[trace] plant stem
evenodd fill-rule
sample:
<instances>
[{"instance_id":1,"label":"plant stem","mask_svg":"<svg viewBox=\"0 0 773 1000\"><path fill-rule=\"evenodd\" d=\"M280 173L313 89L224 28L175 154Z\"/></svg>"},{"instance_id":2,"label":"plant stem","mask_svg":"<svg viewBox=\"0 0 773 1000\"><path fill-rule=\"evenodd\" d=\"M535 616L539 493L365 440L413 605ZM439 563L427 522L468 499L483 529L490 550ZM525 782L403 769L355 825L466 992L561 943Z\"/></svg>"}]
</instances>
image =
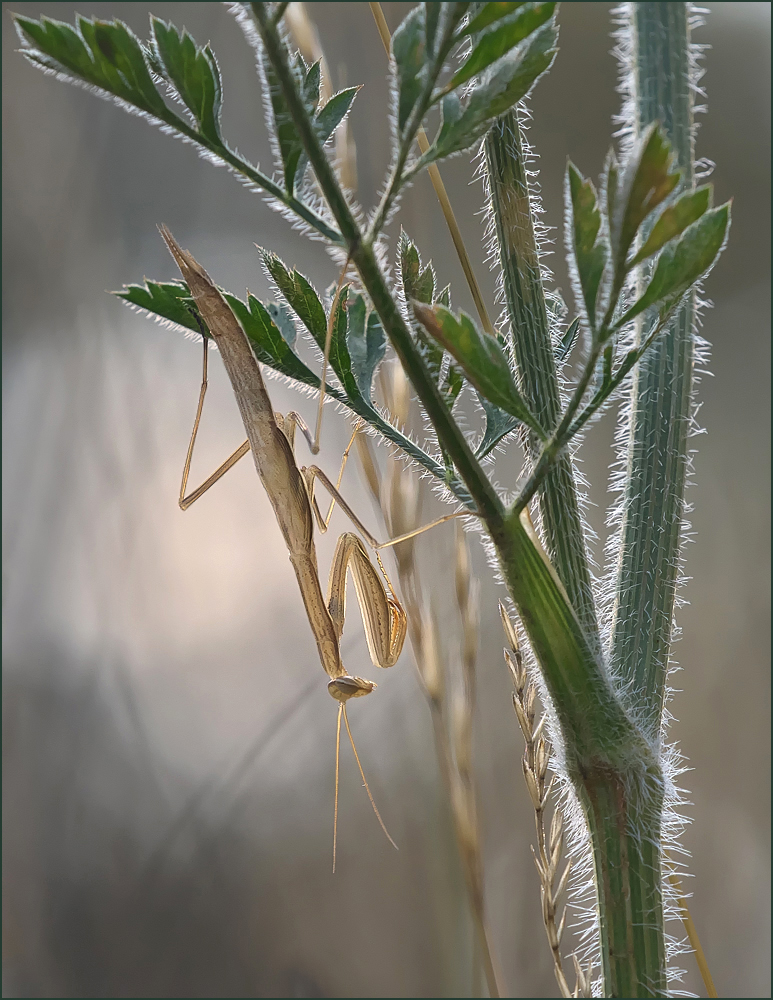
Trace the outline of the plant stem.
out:
<instances>
[{"instance_id":1,"label":"plant stem","mask_svg":"<svg viewBox=\"0 0 773 1000\"><path fill-rule=\"evenodd\" d=\"M506 303L511 326L511 336L523 394L532 413L549 433L555 430L560 418L560 398L530 206L520 127L516 111L511 111L499 120L485 139L486 164ZM554 454L540 468L539 500L547 549L583 625L595 645L600 648L600 643L582 523L570 455ZM530 435L527 446L534 461L538 457L538 443Z\"/></svg>"},{"instance_id":2,"label":"plant stem","mask_svg":"<svg viewBox=\"0 0 773 1000\"><path fill-rule=\"evenodd\" d=\"M687 446L692 391L694 296L691 292L667 330L642 358L635 373L625 462L629 472L624 500L615 592L615 612L611 645L612 664L630 690L643 720L654 738L660 730L671 641L688 457ZM635 53L631 82L635 104L637 133L656 120L662 121L676 154L685 190L693 187L692 93L690 87L689 14L686 3L644 3L628 4L629 28ZM639 324L638 341L647 339L653 320Z\"/></svg>"}]
</instances>

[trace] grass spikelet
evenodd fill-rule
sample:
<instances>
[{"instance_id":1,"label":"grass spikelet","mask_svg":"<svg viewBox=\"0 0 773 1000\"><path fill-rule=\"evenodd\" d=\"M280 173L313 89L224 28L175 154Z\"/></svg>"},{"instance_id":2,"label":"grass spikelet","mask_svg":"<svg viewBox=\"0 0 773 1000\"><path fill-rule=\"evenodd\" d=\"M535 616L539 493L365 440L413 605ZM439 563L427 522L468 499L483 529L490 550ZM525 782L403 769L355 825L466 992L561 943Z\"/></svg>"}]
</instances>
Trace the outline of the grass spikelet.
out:
<instances>
[{"instance_id":1,"label":"grass spikelet","mask_svg":"<svg viewBox=\"0 0 773 1000\"><path fill-rule=\"evenodd\" d=\"M590 997L592 968L590 960L584 971L576 955L572 955L576 973L575 992L570 991L564 971L560 947L567 916L565 905L558 921L559 900L565 889L571 868L571 861L567 862L561 875L557 878L561 864L564 839L564 824L560 807L554 801L549 833L546 833L546 809L552 793L555 778L547 779L551 753L544 731L546 716L542 716L535 726L537 690L526 669L516 629L504 605L500 602L499 608L508 647L503 653L514 683L513 705L525 742L522 765L525 782L534 809L538 848L532 850L541 885L542 917L553 960L556 979L563 997Z\"/></svg>"}]
</instances>

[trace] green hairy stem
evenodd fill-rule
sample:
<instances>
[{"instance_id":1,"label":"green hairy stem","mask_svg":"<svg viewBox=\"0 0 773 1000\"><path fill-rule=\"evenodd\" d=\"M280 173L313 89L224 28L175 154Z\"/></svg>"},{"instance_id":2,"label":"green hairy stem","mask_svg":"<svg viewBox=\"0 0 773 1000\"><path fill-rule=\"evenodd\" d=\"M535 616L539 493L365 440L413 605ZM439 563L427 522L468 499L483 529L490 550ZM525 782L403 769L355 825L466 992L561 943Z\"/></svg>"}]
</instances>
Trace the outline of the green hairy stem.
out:
<instances>
[{"instance_id":1,"label":"green hairy stem","mask_svg":"<svg viewBox=\"0 0 773 1000\"><path fill-rule=\"evenodd\" d=\"M615 609L611 647L612 664L630 690L652 736L659 734L664 702L679 559L680 535L688 461L687 446L691 401L693 359L694 293L690 294L674 320L638 365L635 375L625 461L628 472L623 507L620 553L615 584ZM686 3L639 3L628 5L636 57L632 72L637 133L656 119L662 123L672 143L686 190L693 186L693 114L690 81L688 8ZM650 329L646 321L639 326L639 339L645 338Z\"/></svg>"},{"instance_id":2,"label":"green hairy stem","mask_svg":"<svg viewBox=\"0 0 773 1000\"><path fill-rule=\"evenodd\" d=\"M560 419L560 398L531 211L518 114L514 111L502 117L485 139L486 166L501 270L515 359L520 377L520 387L533 413L548 432L554 431ZM571 458L565 453L554 462L543 481L538 495L547 550L589 637L600 646L590 574ZM529 440L532 459L537 455L536 441Z\"/></svg>"}]
</instances>

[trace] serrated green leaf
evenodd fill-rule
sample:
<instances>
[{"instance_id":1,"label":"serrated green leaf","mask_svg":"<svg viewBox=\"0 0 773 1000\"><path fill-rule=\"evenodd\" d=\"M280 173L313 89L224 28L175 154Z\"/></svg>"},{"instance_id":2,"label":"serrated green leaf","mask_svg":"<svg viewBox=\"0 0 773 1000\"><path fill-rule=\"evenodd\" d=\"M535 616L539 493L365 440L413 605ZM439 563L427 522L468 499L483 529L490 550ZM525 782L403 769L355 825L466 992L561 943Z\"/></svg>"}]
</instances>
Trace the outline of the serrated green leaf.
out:
<instances>
[{"instance_id":1,"label":"serrated green leaf","mask_svg":"<svg viewBox=\"0 0 773 1000\"><path fill-rule=\"evenodd\" d=\"M221 288L221 293L239 321L247 336L258 360L281 374L314 388L319 388L320 379L292 350L296 335L295 327L285 306L272 303L266 306L249 293L247 303ZM182 281L158 282L146 280L145 285L129 285L113 293L131 305L188 330L201 334L202 328L193 316L197 315L205 334L209 336L206 325L197 308L186 284ZM346 396L335 387L327 386L327 392L340 401L352 405Z\"/></svg>"},{"instance_id":2,"label":"serrated green leaf","mask_svg":"<svg viewBox=\"0 0 773 1000\"><path fill-rule=\"evenodd\" d=\"M713 265L725 243L730 222L730 202L716 209L706 211L700 219L688 228L676 242L666 246L658 259L652 279L643 294L615 324L619 328L650 307L660 304L667 310Z\"/></svg>"},{"instance_id":3,"label":"serrated green leaf","mask_svg":"<svg viewBox=\"0 0 773 1000\"><path fill-rule=\"evenodd\" d=\"M475 456L479 461L489 455L503 438L513 431L520 425L520 421L492 404L482 394L475 392L482 408L486 419L484 434L475 452Z\"/></svg>"},{"instance_id":4,"label":"serrated green leaf","mask_svg":"<svg viewBox=\"0 0 773 1000\"><path fill-rule=\"evenodd\" d=\"M454 89L476 76L519 44L552 17L556 7L556 3L525 3L515 13L503 20L479 39L467 59L451 79L447 89Z\"/></svg>"},{"instance_id":5,"label":"serrated green leaf","mask_svg":"<svg viewBox=\"0 0 773 1000\"><path fill-rule=\"evenodd\" d=\"M438 294L436 297L435 302L446 307L447 309L451 310L451 303L450 284L447 284Z\"/></svg>"},{"instance_id":6,"label":"serrated green leaf","mask_svg":"<svg viewBox=\"0 0 773 1000\"><path fill-rule=\"evenodd\" d=\"M295 269L291 273L277 256L266 251L261 251L264 264L277 287L293 311L301 320L320 350L324 353L327 335L327 318L321 300L307 279ZM343 286L333 321L329 358L330 364L350 400L355 400L361 395L357 379L352 370L352 362L347 345L347 311L346 306L348 286Z\"/></svg>"},{"instance_id":7,"label":"serrated green leaf","mask_svg":"<svg viewBox=\"0 0 773 1000\"><path fill-rule=\"evenodd\" d=\"M146 280L144 285L132 284L112 293L132 305L184 329L200 333L201 329L193 315L197 314L207 332L206 324L199 314L186 284L182 281L164 282Z\"/></svg>"},{"instance_id":8,"label":"serrated green leaf","mask_svg":"<svg viewBox=\"0 0 773 1000\"><path fill-rule=\"evenodd\" d=\"M276 255L264 250L260 250L263 263L281 294L312 336L320 349L324 351L327 323L324 309L318 295L305 277L295 270L290 272Z\"/></svg>"},{"instance_id":9,"label":"serrated green leaf","mask_svg":"<svg viewBox=\"0 0 773 1000\"><path fill-rule=\"evenodd\" d=\"M569 325L564 335L557 346L554 355L557 364L562 363L570 354L574 347L578 336L580 324L580 317L576 317Z\"/></svg>"},{"instance_id":10,"label":"serrated green leaf","mask_svg":"<svg viewBox=\"0 0 773 1000\"><path fill-rule=\"evenodd\" d=\"M555 56L557 33L552 21L533 33L527 43L508 53L484 71L464 107L455 93L447 94L441 101L442 124L433 144L419 160L416 169L470 147L487 132L492 123L526 95L540 76L549 68Z\"/></svg>"},{"instance_id":11,"label":"serrated green leaf","mask_svg":"<svg viewBox=\"0 0 773 1000\"><path fill-rule=\"evenodd\" d=\"M567 202L567 214L571 216L570 250L575 262L590 327L595 328L596 305L599 287L608 255L608 249L604 242L598 239L601 217L593 184L584 178L570 161L567 166L565 186L565 198Z\"/></svg>"},{"instance_id":12,"label":"serrated green leaf","mask_svg":"<svg viewBox=\"0 0 773 1000\"><path fill-rule=\"evenodd\" d=\"M434 273L431 263L422 268L420 256L417 248L403 231L398 249L399 255L401 276L406 303L413 299L426 304L432 304L433 300L435 281Z\"/></svg>"},{"instance_id":13,"label":"serrated green leaf","mask_svg":"<svg viewBox=\"0 0 773 1000\"><path fill-rule=\"evenodd\" d=\"M367 403L372 404L372 385L375 372L386 352L386 338L377 314L372 310L368 315L364 298L358 293L351 297L348 307L348 323L347 342L352 371L360 393Z\"/></svg>"},{"instance_id":14,"label":"serrated green leaf","mask_svg":"<svg viewBox=\"0 0 773 1000\"><path fill-rule=\"evenodd\" d=\"M626 163L618 181L617 190L614 197L614 210L610 220L610 236L616 269L625 267L629 250L643 222L675 189L681 177L680 171L672 170L673 156L670 144L664 133L656 122L646 129Z\"/></svg>"},{"instance_id":15,"label":"serrated green leaf","mask_svg":"<svg viewBox=\"0 0 773 1000\"><path fill-rule=\"evenodd\" d=\"M314 121L315 132L323 144L330 138L348 113L360 87L352 87L341 91L333 96L320 110Z\"/></svg>"},{"instance_id":16,"label":"serrated green leaf","mask_svg":"<svg viewBox=\"0 0 773 1000\"><path fill-rule=\"evenodd\" d=\"M114 95L145 112L164 119L171 116L151 77L140 42L126 25L119 21L108 22L77 17L77 30L66 23L43 17L39 21L15 15L15 24L23 45L22 53L31 61L70 77L84 81L109 94Z\"/></svg>"},{"instance_id":17,"label":"serrated green leaf","mask_svg":"<svg viewBox=\"0 0 773 1000\"><path fill-rule=\"evenodd\" d=\"M324 145L332 136L347 114L360 87L353 87L342 91L335 95L321 108L313 122L314 129L321 144ZM308 160L304 149L299 158L294 179L294 185L296 190L301 183L308 164Z\"/></svg>"},{"instance_id":18,"label":"serrated green leaf","mask_svg":"<svg viewBox=\"0 0 773 1000\"><path fill-rule=\"evenodd\" d=\"M504 17L509 16L525 4L521 2L489 2L483 4L482 8L474 18L469 22L461 33L462 36L473 35Z\"/></svg>"},{"instance_id":19,"label":"serrated green leaf","mask_svg":"<svg viewBox=\"0 0 773 1000\"><path fill-rule=\"evenodd\" d=\"M657 252L669 241L679 235L702 216L709 207L712 189L710 184L682 195L674 205L665 209L655 223L645 243L629 263L627 267L632 268Z\"/></svg>"},{"instance_id":20,"label":"serrated green leaf","mask_svg":"<svg viewBox=\"0 0 773 1000\"><path fill-rule=\"evenodd\" d=\"M392 37L392 53L395 63L397 78L398 102L398 134L402 137L406 125L425 85L426 75L425 17L423 6L415 6L398 26Z\"/></svg>"},{"instance_id":21,"label":"serrated green leaf","mask_svg":"<svg viewBox=\"0 0 773 1000\"><path fill-rule=\"evenodd\" d=\"M452 354L468 379L480 394L496 406L527 424L544 439L544 433L526 405L516 387L507 357L502 347L495 338L478 330L472 319L463 312L457 318L443 306L437 305L430 307L413 301L412 306L417 318L433 338Z\"/></svg>"},{"instance_id":22,"label":"serrated green leaf","mask_svg":"<svg viewBox=\"0 0 773 1000\"><path fill-rule=\"evenodd\" d=\"M151 15L151 28L153 52L162 74L174 88L195 119L198 130L213 143L218 144L222 142L220 130L220 117L222 102L222 90L218 65L208 43L204 48L199 47L185 29L180 33L176 27Z\"/></svg>"},{"instance_id":23,"label":"serrated green leaf","mask_svg":"<svg viewBox=\"0 0 773 1000\"><path fill-rule=\"evenodd\" d=\"M413 300L426 304L433 304L435 277L431 263L423 267L418 249L410 240L405 231L401 231L398 252L402 285L405 300L407 304ZM444 352L434 339L428 337L423 327L414 323L411 327L415 339L434 381L439 382L442 374Z\"/></svg>"}]
</instances>

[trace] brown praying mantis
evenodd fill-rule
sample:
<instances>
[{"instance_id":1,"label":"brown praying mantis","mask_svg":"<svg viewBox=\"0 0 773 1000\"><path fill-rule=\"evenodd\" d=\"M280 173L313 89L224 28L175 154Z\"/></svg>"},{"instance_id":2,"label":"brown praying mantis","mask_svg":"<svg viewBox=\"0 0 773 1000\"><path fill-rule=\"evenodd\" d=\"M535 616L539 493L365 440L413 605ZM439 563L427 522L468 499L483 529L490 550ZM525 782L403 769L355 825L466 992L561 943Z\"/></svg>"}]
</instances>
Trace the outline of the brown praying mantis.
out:
<instances>
[{"instance_id":1,"label":"brown praying mantis","mask_svg":"<svg viewBox=\"0 0 773 1000\"><path fill-rule=\"evenodd\" d=\"M342 716L373 811L391 844L397 848L380 815L367 782L351 732L346 707L348 700L370 694L377 684L347 672L342 663L340 643L345 617L347 571L351 570L372 663L383 669L396 664L406 639L407 620L378 552L452 518L470 514L466 511L454 512L411 532L381 543L366 529L325 473L318 466L299 467L294 456L295 429L301 429L314 455L318 452L324 389L334 319L348 265L342 271L330 311L315 438L299 415L293 412L283 416L274 411L258 363L237 318L205 270L188 251L183 251L165 225L159 229L217 346L233 388L248 438L200 487L186 495L187 481L207 387L208 338L204 334L203 372L197 412L183 471L179 504L184 511L251 450L256 469L271 502L293 566L321 662L328 677L328 691L339 704L337 720L333 866L335 872L337 831L340 736ZM336 502L375 552L381 576L373 565L360 537L348 531L338 539L330 572L327 599L322 594L314 538L314 520L322 532L326 531ZM326 518L322 515L314 491L318 480L333 499ZM338 485L354 438L360 429L358 423L344 454Z\"/></svg>"}]
</instances>

